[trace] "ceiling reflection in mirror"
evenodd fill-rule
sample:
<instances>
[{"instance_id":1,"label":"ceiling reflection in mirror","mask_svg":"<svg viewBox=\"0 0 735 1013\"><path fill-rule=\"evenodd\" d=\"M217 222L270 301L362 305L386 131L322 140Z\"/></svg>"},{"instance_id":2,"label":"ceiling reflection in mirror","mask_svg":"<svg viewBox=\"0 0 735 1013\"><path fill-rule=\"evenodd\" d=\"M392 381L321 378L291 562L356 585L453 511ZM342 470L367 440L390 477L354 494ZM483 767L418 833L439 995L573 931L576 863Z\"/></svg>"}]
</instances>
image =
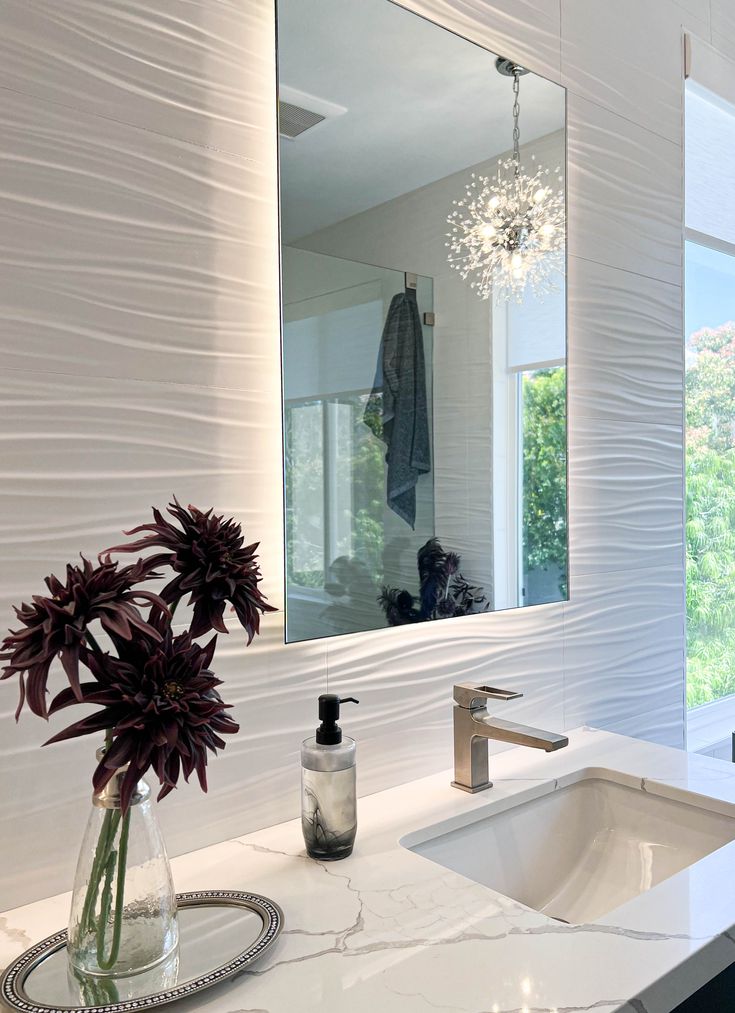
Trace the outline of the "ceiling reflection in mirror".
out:
<instances>
[{"instance_id":1,"label":"ceiling reflection in mirror","mask_svg":"<svg viewBox=\"0 0 735 1013\"><path fill-rule=\"evenodd\" d=\"M387 0L278 0L278 30L287 641L296 641L564 600L567 596L567 499L565 207L565 90L513 63L512 54L490 52Z\"/></svg>"}]
</instances>

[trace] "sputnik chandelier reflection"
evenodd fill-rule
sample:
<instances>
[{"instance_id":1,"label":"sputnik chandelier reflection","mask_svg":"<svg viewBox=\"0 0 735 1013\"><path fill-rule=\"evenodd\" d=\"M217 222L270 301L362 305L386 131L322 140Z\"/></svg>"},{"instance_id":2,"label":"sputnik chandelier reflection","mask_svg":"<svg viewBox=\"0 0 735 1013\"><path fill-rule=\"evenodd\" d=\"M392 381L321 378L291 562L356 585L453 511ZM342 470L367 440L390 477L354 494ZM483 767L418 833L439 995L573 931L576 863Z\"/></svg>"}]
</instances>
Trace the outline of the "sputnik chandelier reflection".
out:
<instances>
[{"instance_id":1,"label":"sputnik chandelier reflection","mask_svg":"<svg viewBox=\"0 0 735 1013\"><path fill-rule=\"evenodd\" d=\"M447 233L450 263L484 300L492 294L507 300L513 297L520 302L527 287L538 297L555 290L555 275L562 268L565 237L565 208L563 180L558 166L553 172L534 163L531 175L525 171L520 158L519 99L520 79L527 71L510 60L497 58L496 67L499 73L513 78L513 152L511 158L499 159L496 173L492 178L472 173L464 198L453 201L454 209L446 220L452 230Z\"/></svg>"}]
</instances>

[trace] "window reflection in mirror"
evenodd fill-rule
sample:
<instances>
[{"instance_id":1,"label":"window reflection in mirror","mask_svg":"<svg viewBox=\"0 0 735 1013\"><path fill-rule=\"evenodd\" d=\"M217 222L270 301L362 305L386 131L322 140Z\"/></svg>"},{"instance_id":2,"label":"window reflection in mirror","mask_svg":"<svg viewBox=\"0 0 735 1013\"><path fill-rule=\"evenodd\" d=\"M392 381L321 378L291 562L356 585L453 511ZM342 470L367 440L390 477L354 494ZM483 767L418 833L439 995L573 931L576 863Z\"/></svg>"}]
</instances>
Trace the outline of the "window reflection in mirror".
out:
<instances>
[{"instance_id":1,"label":"window reflection in mirror","mask_svg":"<svg viewBox=\"0 0 735 1013\"><path fill-rule=\"evenodd\" d=\"M287 640L295 641L562 600L567 597L565 291L563 256L547 291L526 290L510 299L496 285L484 299L448 260L448 219L471 179L499 173L498 162L512 157L512 81L496 72L495 55L386 0L278 0ZM531 73L520 78L522 171L543 173L530 205L563 184L565 157L565 90Z\"/></svg>"}]
</instances>

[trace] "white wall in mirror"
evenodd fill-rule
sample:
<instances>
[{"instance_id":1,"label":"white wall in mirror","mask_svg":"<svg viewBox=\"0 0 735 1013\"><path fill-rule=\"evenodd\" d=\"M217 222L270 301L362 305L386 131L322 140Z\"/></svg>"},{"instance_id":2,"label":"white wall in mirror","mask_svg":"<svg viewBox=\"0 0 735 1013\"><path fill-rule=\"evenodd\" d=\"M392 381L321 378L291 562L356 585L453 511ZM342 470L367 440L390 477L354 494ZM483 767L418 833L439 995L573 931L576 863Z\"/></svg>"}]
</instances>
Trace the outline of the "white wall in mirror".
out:
<instances>
[{"instance_id":1,"label":"white wall in mirror","mask_svg":"<svg viewBox=\"0 0 735 1013\"><path fill-rule=\"evenodd\" d=\"M53 0L5 3L0 58L5 166L0 215L4 426L0 604L3 614L81 549L92 554L172 494L237 515L261 546L267 593L282 606L282 551L273 10L271 0L232 0L188 5L185 18L177 0L135 0L135 16L92 0L69 0L62 20ZM496 51L508 53L568 88L570 254L569 291L571 602L435 625L435 631L393 630L284 647L282 614L269 618L260 640L248 650L235 632L218 655L218 671L244 730L211 767L209 796L182 786L160 809L173 854L298 814L298 744L314 725L316 695L326 689L354 691L361 700L348 725L359 741L361 793L450 766L451 684L459 678L484 678L527 694L512 710L517 717L556 730L586 722L681 746L683 735L683 642L681 446L681 24L720 46L728 36L711 33L709 5L660 0L563 0L410 0L409 7ZM8 908L68 887L89 798L93 742L39 749L48 729L29 717L14 725L15 691L1 686L3 779L0 788L0 907ZM646 70L646 102L640 102L640 66Z\"/></svg>"}]
</instances>

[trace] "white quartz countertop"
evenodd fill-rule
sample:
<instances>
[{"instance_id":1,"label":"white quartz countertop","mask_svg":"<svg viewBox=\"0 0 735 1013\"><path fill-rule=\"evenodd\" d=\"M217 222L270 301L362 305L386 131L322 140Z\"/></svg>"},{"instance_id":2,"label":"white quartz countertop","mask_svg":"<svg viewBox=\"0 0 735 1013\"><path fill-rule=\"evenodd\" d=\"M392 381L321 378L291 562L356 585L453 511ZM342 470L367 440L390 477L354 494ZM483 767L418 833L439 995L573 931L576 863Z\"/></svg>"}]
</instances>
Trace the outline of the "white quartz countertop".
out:
<instances>
[{"instance_id":1,"label":"white quartz countertop","mask_svg":"<svg viewBox=\"0 0 735 1013\"><path fill-rule=\"evenodd\" d=\"M482 810L523 790L587 767L605 767L735 804L735 765L587 728L570 733L570 746L550 755L518 747L491 758L492 790L472 796L450 788L448 771L360 799L357 845L351 858L332 864L313 863L305 854L298 820L283 824L173 860L177 890L238 889L268 895L284 909L285 929L277 944L258 964L237 979L169 1008L186 1013L483 1013L565 1013L592 1010L602 1013L668 1013L690 993L735 961L735 841L591 925L565 925L449 871L403 848L398 841L406 834L473 810ZM66 924L68 894L15 909L0 916L0 965L6 965L26 948Z\"/></svg>"}]
</instances>

